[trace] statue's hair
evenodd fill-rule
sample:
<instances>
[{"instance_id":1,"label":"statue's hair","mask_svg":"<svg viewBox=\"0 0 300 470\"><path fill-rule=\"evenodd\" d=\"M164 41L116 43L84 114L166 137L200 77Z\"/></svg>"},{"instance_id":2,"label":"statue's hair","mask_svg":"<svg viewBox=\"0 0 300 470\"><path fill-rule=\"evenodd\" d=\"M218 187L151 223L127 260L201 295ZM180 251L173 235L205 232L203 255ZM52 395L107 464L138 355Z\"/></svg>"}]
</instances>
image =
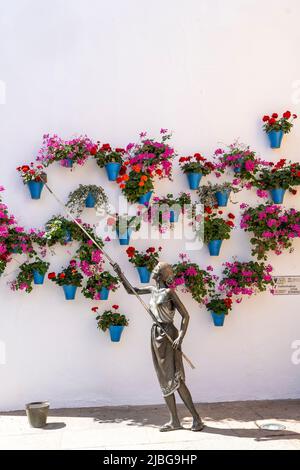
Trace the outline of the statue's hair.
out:
<instances>
[{"instance_id":1,"label":"statue's hair","mask_svg":"<svg viewBox=\"0 0 300 470\"><path fill-rule=\"evenodd\" d=\"M174 278L174 273L172 265L166 262L159 262L158 265L159 271L163 271L165 274L166 283L169 284L170 284L173 282Z\"/></svg>"}]
</instances>

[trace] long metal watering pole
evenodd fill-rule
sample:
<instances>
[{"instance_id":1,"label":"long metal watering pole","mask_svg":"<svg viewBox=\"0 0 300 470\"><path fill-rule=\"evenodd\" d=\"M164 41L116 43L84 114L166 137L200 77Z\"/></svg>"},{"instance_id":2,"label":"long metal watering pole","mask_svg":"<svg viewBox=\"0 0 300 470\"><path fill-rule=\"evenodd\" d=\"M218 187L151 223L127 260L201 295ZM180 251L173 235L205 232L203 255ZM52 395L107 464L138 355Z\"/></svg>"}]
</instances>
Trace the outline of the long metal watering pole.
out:
<instances>
[{"instance_id":1,"label":"long metal watering pole","mask_svg":"<svg viewBox=\"0 0 300 470\"><path fill-rule=\"evenodd\" d=\"M103 254L106 258L112 267L114 267L114 262L112 259L103 249L97 242L88 232L78 221L67 208L66 206L58 197L52 190L49 186L41 173L39 175L44 184L47 189L61 206L62 206L67 214L73 221L85 234L93 243ZM136 291L129 281L126 278L128 285L132 292L140 302L151 317L154 323L159 326L169 341L173 344L174 340L170 337L161 325L157 320L155 316L151 310ZM183 357L193 370L195 367L188 357L180 349L179 351Z\"/></svg>"}]
</instances>

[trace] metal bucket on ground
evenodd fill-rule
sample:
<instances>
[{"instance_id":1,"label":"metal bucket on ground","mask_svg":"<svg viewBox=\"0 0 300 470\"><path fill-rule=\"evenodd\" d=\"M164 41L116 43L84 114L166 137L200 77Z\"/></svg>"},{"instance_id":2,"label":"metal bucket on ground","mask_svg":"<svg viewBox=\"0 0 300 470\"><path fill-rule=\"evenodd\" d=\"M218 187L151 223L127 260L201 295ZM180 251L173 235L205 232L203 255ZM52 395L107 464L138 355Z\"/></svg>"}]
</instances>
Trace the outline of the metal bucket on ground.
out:
<instances>
[{"instance_id":1,"label":"metal bucket on ground","mask_svg":"<svg viewBox=\"0 0 300 470\"><path fill-rule=\"evenodd\" d=\"M46 426L47 419L49 408L49 402L34 402L26 404L26 412L30 426L34 427L35 428L41 428Z\"/></svg>"}]
</instances>

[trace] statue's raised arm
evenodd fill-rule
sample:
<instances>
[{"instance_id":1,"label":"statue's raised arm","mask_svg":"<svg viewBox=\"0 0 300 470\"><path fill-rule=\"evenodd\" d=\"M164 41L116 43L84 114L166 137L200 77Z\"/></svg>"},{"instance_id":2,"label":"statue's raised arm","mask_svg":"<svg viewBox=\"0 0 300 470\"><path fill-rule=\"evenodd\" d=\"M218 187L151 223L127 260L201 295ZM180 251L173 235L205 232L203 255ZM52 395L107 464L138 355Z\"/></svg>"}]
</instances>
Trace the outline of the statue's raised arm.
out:
<instances>
[{"instance_id":1,"label":"statue's raised arm","mask_svg":"<svg viewBox=\"0 0 300 470\"><path fill-rule=\"evenodd\" d=\"M127 293L132 295L139 294L137 295L150 294L152 291L153 287L149 285L141 288L131 286L131 285L123 273L120 266L116 263L115 262L112 266L119 278L127 292Z\"/></svg>"}]
</instances>

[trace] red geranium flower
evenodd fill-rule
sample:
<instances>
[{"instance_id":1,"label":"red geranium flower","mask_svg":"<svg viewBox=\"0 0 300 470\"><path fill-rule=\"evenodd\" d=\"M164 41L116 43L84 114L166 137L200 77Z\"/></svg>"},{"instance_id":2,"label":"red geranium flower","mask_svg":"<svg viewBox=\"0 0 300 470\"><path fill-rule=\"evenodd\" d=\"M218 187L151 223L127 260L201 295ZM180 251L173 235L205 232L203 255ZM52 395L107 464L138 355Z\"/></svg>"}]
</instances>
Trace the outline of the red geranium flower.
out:
<instances>
[{"instance_id":1,"label":"red geranium flower","mask_svg":"<svg viewBox=\"0 0 300 470\"><path fill-rule=\"evenodd\" d=\"M60 275L59 273L59 278L64 279L66 277L65 273L61 273Z\"/></svg>"},{"instance_id":2,"label":"red geranium flower","mask_svg":"<svg viewBox=\"0 0 300 470\"><path fill-rule=\"evenodd\" d=\"M180 164L181 163L186 161L186 158L185 157L181 157L179 160Z\"/></svg>"},{"instance_id":3,"label":"red geranium flower","mask_svg":"<svg viewBox=\"0 0 300 470\"><path fill-rule=\"evenodd\" d=\"M270 117L267 115L265 115L262 120L264 121L262 122L266 122L270 120Z\"/></svg>"},{"instance_id":4,"label":"red geranium flower","mask_svg":"<svg viewBox=\"0 0 300 470\"><path fill-rule=\"evenodd\" d=\"M92 307L91 309L95 314L97 312L98 308L99 307Z\"/></svg>"},{"instance_id":5,"label":"red geranium flower","mask_svg":"<svg viewBox=\"0 0 300 470\"><path fill-rule=\"evenodd\" d=\"M235 215L231 213L229 213L228 216L228 218L233 219L235 219Z\"/></svg>"},{"instance_id":6,"label":"red geranium flower","mask_svg":"<svg viewBox=\"0 0 300 470\"><path fill-rule=\"evenodd\" d=\"M232 304L232 300L230 298L226 298L225 300L224 298L224 302L227 308L230 308Z\"/></svg>"},{"instance_id":7,"label":"red geranium flower","mask_svg":"<svg viewBox=\"0 0 300 470\"><path fill-rule=\"evenodd\" d=\"M273 118L277 119L278 118L278 114L277 113L273 113L272 115L272 119Z\"/></svg>"},{"instance_id":8,"label":"red geranium flower","mask_svg":"<svg viewBox=\"0 0 300 470\"><path fill-rule=\"evenodd\" d=\"M125 149L121 148L117 148L114 150L118 153L125 153Z\"/></svg>"},{"instance_id":9,"label":"red geranium flower","mask_svg":"<svg viewBox=\"0 0 300 470\"><path fill-rule=\"evenodd\" d=\"M21 167L22 171L25 172L29 171L30 169L31 168L27 165L25 165Z\"/></svg>"},{"instance_id":10,"label":"red geranium flower","mask_svg":"<svg viewBox=\"0 0 300 470\"><path fill-rule=\"evenodd\" d=\"M95 145L91 148L90 153L92 155L96 155L98 148L98 147L99 146Z\"/></svg>"},{"instance_id":11,"label":"red geranium flower","mask_svg":"<svg viewBox=\"0 0 300 470\"><path fill-rule=\"evenodd\" d=\"M112 308L116 310L120 309L119 308L119 305L114 304L113 306L112 304Z\"/></svg>"},{"instance_id":12,"label":"red geranium flower","mask_svg":"<svg viewBox=\"0 0 300 470\"><path fill-rule=\"evenodd\" d=\"M204 208L204 210L207 214L211 214L212 212L212 211L211 207L207 206Z\"/></svg>"},{"instance_id":13,"label":"red geranium flower","mask_svg":"<svg viewBox=\"0 0 300 470\"><path fill-rule=\"evenodd\" d=\"M269 120L269 124L272 125L276 123L276 119L274 118L270 118Z\"/></svg>"},{"instance_id":14,"label":"red geranium flower","mask_svg":"<svg viewBox=\"0 0 300 470\"><path fill-rule=\"evenodd\" d=\"M291 117L291 112L289 111L287 111L283 114L283 118L288 119Z\"/></svg>"},{"instance_id":15,"label":"red geranium flower","mask_svg":"<svg viewBox=\"0 0 300 470\"><path fill-rule=\"evenodd\" d=\"M231 221L227 221L226 224L231 227L234 227L234 223Z\"/></svg>"},{"instance_id":16,"label":"red geranium flower","mask_svg":"<svg viewBox=\"0 0 300 470\"><path fill-rule=\"evenodd\" d=\"M111 148L110 144L106 143L107 144L103 144L101 150L107 150L107 151L111 150Z\"/></svg>"},{"instance_id":17,"label":"red geranium flower","mask_svg":"<svg viewBox=\"0 0 300 470\"><path fill-rule=\"evenodd\" d=\"M125 174L127 170L125 165L122 165L119 172L119 175L124 175Z\"/></svg>"},{"instance_id":18,"label":"red geranium flower","mask_svg":"<svg viewBox=\"0 0 300 470\"><path fill-rule=\"evenodd\" d=\"M205 159L206 158L202 157L200 153L195 153L194 155L194 159L195 157L197 161L204 161Z\"/></svg>"},{"instance_id":19,"label":"red geranium flower","mask_svg":"<svg viewBox=\"0 0 300 470\"><path fill-rule=\"evenodd\" d=\"M154 253L155 251L155 247L150 247L145 251L148 253Z\"/></svg>"},{"instance_id":20,"label":"red geranium flower","mask_svg":"<svg viewBox=\"0 0 300 470\"><path fill-rule=\"evenodd\" d=\"M162 176L162 170L161 169L158 169L154 172L156 172L156 174L160 176L161 174Z\"/></svg>"},{"instance_id":21,"label":"red geranium flower","mask_svg":"<svg viewBox=\"0 0 300 470\"><path fill-rule=\"evenodd\" d=\"M56 276L55 272L52 272L48 274L48 279L54 279Z\"/></svg>"},{"instance_id":22,"label":"red geranium flower","mask_svg":"<svg viewBox=\"0 0 300 470\"><path fill-rule=\"evenodd\" d=\"M129 258L132 258L134 256L135 252L135 248L130 246L130 247L127 248L126 252Z\"/></svg>"}]
</instances>

